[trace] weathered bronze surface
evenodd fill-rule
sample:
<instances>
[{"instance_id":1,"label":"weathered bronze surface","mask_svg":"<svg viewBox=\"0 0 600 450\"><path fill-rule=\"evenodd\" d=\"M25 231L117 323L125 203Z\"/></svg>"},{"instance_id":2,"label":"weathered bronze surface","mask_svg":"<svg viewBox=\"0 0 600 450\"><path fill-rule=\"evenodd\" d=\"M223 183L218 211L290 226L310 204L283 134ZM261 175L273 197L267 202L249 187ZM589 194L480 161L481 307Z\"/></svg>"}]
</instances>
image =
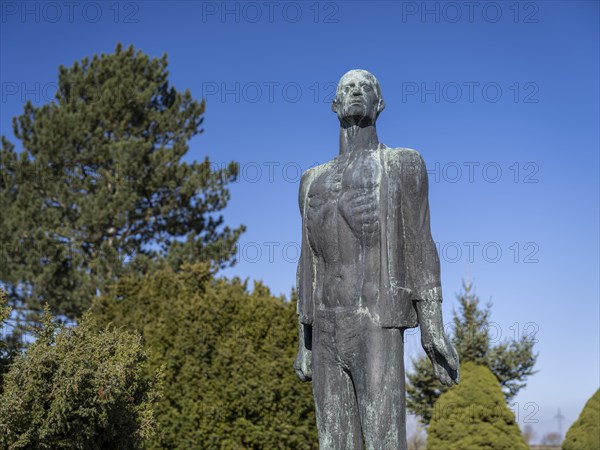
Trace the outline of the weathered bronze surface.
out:
<instances>
[{"instance_id":1,"label":"weathered bronze surface","mask_svg":"<svg viewBox=\"0 0 600 450\"><path fill-rule=\"evenodd\" d=\"M422 157L417 151L403 148L392 149L378 142L376 121L384 106L379 83L371 73L363 70L352 70L343 75L339 82L332 108L340 120L340 150L337 158L304 172L300 183L299 204L302 217L302 243L297 275L299 328L299 349L294 367L301 381L313 381L320 449L363 449L363 439L368 449L406 449L403 335L405 328L420 326L423 347L431 360L437 377L446 385L459 383L458 357L443 329L441 304L442 298L439 256L430 232L427 173Z\"/></svg>"}]
</instances>

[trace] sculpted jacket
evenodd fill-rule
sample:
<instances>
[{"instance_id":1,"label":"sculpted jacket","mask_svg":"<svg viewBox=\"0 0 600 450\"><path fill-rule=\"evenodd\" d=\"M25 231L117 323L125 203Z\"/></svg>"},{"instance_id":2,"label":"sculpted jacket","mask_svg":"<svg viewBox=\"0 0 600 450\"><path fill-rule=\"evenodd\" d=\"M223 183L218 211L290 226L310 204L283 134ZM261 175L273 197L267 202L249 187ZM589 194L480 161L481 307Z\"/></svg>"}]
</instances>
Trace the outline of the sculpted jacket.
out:
<instances>
[{"instance_id":1,"label":"sculpted jacket","mask_svg":"<svg viewBox=\"0 0 600 450\"><path fill-rule=\"evenodd\" d=\"M379 190L380 256L379 295L365 306L381 327L410 328L419 325L413 301L442 301L439 256L430 231L430 216L428 200L428 177L423 159L417 151L403 148L393 149L383 146L378 150L381 175ZM300 322L306 325L313 325L315 305L322 283L321 261L314 254L308 241L306 216L309 188L320 168L316 167L304 172L300 185L299 204L302 220L302 236L301 253L297 271L298 304L297 309Z\"/></svg>"}]
</instances>

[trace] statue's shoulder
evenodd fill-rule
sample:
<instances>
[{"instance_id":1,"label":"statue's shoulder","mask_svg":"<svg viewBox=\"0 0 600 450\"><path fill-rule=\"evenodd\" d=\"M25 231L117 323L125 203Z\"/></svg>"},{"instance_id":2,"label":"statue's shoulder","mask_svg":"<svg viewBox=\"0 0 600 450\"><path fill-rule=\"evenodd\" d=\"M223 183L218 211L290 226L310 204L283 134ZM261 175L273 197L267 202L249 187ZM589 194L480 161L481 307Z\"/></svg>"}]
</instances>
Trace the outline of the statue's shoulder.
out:
<instances>
[{"instance_id":1,"label":"statue's shoulder","mask_svg":"<svg viewBox=\"0 0 600 450\"><path fill-rule=\"evenodd\" d=\"M315 174L323 164L320 165L311 167L306 170L302 173L301 180L301 184L303 184L310 179L314 178Z\"/></svg>"},{"instance_id":2,"label":"statue's shoulder","mask_svg":"<svg viewBox=\"0 0 600 450\"><path fill-rule=\"evenodd\" d=\"M388 159L397 161L402 163L417 162L422 161L422 157L420 153L416 150L409 148L401 148L403 147L396 148L384 147L384 151Z\"/></svg>"},{"instance_id":3,"label":"statue's shoulder","mask_svg":"<svg viewBox=\"0 0 600 450\"><path fill-rule=\"evenodd\" d=\"M334 164L335 160L331 160L322 164L317 165L310 168L303 172L301 179L301 187L310 184L316 177L318 175L328 170Z\"/></svg>"},{"instance_id":4,"label":"statue's shoulder","mask_svg":"<svg viewBox=\"0 0 600 450\"><path fill-rule=\"evenodd\" d=\"M313 181L319 174L328 169L332 165L333 161L330 161L325 163L312 167L303 172L300 181L299 192L299 196L298 200L302 212L303 210L303 205L307 198L310 187Z\"/></svg>"},{"instance_id":5,"label":"statue's shoulder","mask_svg":"<svg viewBox=\"0 0 600 450\"><path fill-rule=\"evenodd\" d=\"M420 153L416 150L409 148L398 147L394 148L385 146L384 145L383 150L388 158L393 158L405 160L414 159L420 157Z\"/></svg>"}]
</instances>

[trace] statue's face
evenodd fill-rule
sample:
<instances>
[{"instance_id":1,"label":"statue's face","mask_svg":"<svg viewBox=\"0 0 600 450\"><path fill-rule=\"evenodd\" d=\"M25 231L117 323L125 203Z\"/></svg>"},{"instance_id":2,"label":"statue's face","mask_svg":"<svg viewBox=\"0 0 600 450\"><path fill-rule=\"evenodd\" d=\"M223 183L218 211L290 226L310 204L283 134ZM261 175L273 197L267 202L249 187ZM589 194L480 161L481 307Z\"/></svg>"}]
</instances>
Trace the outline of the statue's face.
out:
<instances>
[{"instance_id":1,"label":"statue's face","mask_svg":"<svg viewBox=\"0 0 600 450\"><path fill-rule=\"evenodd\" d=\"M347 73L340 79L337 90L336 98L333 103L332 108L338 115L340 121L356 123L375 123L376 120L384 105L372 75L365 71L359 70L354 70Z\"/></svg>"}]
</instances>

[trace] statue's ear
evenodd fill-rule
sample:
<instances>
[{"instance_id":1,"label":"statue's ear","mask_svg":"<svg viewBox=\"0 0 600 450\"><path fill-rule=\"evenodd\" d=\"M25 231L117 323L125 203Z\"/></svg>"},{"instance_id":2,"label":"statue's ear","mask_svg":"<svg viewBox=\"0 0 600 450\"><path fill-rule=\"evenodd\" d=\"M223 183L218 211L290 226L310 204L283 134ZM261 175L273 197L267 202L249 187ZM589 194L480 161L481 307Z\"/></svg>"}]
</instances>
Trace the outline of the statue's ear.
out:
<instances>
[{"instance_id":1,"label":"statue's ear","mask_svg":"<svg viewBox=\"0 0 600 450\"><path fill-rule=\"evenodd\" d=\"M334 99L332 103L332 111L335 113L337 113L338 109L337 102L335 98Z\"/></svg>"},{"instance_id":2,"label":"statue's ear","mask_svg":"<svg viewBox=\"0 0 600 450\"><path fill-rule=\"evenodd\" d=\"M385 103L383 99L382 98L379 102L378 109L377 108L378 113L380 113L384 110L385 106Z\"/></svg>"}]
</instances>

